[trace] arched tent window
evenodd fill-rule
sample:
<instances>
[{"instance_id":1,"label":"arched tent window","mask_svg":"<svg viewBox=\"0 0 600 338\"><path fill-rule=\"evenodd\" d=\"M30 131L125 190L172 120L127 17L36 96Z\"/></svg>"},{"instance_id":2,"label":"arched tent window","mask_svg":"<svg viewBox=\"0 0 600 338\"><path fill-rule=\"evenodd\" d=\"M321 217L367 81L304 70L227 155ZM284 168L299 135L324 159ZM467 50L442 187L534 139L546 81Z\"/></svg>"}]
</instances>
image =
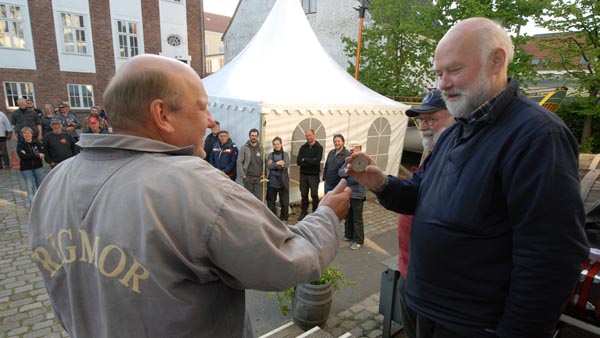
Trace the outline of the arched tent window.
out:
<instances>
[{"instance_id":1,"label":"arched tent window","mask_svg":"<svg viewBox=\"0 0 600 338\"><path fill-rule=\"evenodd\" d=\"M371 125L368 132L365 152L372 157L380 168L387 168L391 136L391 127L389 121L383 117L378 117Z\"/></svg>"},{"instance_id":2,"label":"arched tent window","mask_svg":"<svg viewBox=\"0 0 600 338\"><path fill-rule=\"evenodd\" d=\"M301 146L306 142L305 131L308 129L313 129L315 133L315 140L321 144L325 148L326 137L327 137L325 129L321 121L315 118L308 118L303 120L297 125L292 134L292 141L290 155L291 159L290 172L290 185L297 185L299 181L299 166L296 165L297 157Z\"/></svg>"}]
</instances>

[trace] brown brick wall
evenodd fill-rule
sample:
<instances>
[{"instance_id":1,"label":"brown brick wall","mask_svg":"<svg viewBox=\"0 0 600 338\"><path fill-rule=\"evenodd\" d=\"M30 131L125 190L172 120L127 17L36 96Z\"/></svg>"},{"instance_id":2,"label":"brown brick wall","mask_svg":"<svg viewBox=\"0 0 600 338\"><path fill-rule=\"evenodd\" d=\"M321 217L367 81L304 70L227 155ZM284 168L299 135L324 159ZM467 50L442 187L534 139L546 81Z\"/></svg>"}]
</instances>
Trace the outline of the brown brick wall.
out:
<instances>
[{"instance_id":1,"label":"brown brick wall","mask_svg":"<svg viewBox=\"0 0 600 338\"><path fill-rule=\"evenodd\" d=\"M201 37L200 26L200 1L188 1L186 2L187 8L186 10L187 14L188 36L188 43L189 53L191 56L191 66L200 76L202 69L202 46L204 42Z\"/></svg>"},{"instance_id":2,"label":"brown brick wall","mask_svg":"<svg viewBox=\"0 0 600 338\"><path fill-rule=\"evenodd\" d=\"M148 0L143 0L142 3L143 30L144 34L144 39L145 53L154 54L160 54L162 49L161 42L160 23L159 0L150 1Z\"/></svg>"},{"instance_id":3,"label":"brown brick wall","mask_svg":"<svg viewBox=\"0 0 600 338\"><path fill-rule=\"evenodd\" d=\"M102 106L102 94L115 71L115 66L113 46L112 21L110 15L109 0L89 0L90 17L91 25L93 48L96 65L96 73L60 72L58 58L57 39L55 35L54 14L51 0L28 1L37 70L0 69L0 84L4 81L17 82L33 82L36 104L41 109L46 102L56 106L59 102L68 99L67 84L91 84L94 88L94 102ZM141 0L142 10L145 53L160 54L161 46L159 4L160 0ZM202 60L199 16L200 10L200 0L187 0L188 39L193 68L199 73ZM6 106L3 86L0 90L0 110L9 113Z\"/></svg>"}]
</instances>

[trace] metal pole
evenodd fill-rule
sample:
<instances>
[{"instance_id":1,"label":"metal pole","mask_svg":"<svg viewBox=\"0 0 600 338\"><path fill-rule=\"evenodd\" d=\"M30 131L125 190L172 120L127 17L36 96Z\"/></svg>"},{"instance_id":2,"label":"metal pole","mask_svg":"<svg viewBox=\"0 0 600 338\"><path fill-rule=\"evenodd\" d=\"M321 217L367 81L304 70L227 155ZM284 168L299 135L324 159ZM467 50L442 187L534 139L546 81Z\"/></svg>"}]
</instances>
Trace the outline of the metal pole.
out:
<instances>
[{"instance_id":1,"label":"metal pole","mask_svg":"<svg viewBox=\"0 0 600 338\"><path fill-rule=\"evenodd\" d=\"M364 5L364 1L361 1L361 6L360 4L359 8L355 8L359 13L359 19L360 17L359 26L359 32L358 37L357 50L355 66L355 79L358 80L358 76L360 64L360 56L362 44L362 32L365 13L368 8Z\"/></svg>"}]
</instances>

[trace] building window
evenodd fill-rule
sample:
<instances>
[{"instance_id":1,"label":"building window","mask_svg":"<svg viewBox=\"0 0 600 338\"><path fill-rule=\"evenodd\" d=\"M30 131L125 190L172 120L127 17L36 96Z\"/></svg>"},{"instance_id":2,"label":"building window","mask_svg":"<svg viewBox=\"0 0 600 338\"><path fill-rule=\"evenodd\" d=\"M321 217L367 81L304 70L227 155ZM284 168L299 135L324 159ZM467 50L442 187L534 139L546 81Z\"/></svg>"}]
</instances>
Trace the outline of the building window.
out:
<instances>
[{"instance_id":1,"label":"building window","mask_svg":"<svg viewBox=\"0 0 600 338\"><path fill-rule=\"evenodd\" d=\"M117 25L118 36L120 57L125 58L130 58L139 54L138 44L137 23L133 22L118 20Z\"/></svg>"},{"instance_id":2,"label":"building window","mask_svg":"<svg viewBox=\"0 0 600 338\"><path fill-rule=\"evenodd\" d=\"M21 49L25 49L25 41L23 27L23 20L20 6L5 4L0 4L0 47L5 47L10 48Z\"/></svg>"},{"instance_id":3,"label":"building window","mask_svg":"<svg viewBox=\"0 0 600 338\"><path fill-rule=\"evenodd\" d=\"M5 101L8 108L17 108L18 106L17 102L18 98L34 99L33 83L29 82L4 82Z\"/></svg>"},{"instance_id":4,"label":"building window","mask_svg":"<svg viewBox=\"0 0 600 338\"><path fill-rule=\"evenodd\" d=\"M224 66L224 59L222 58L220 58L218 59L219 63L219 68L225 67Z\"/></svg>"},{"instance_id":5,"label":"building window","mask_svg":"<svg viewBox=\"0 0 600 338\"><path fill-rule=\"evenodd\" d=\"M317 7L317 0L301 0L303 9L306 14L315 13L316 13Z\"/></svg>"},{"instance_id":6,"label":"building window","mask_svg":"<svg viewBox=\"0 0 600 338\"><path fill-rule=\"evenodd\" d=\"M69 101L72 108L89 108L94 106L93 93L93 85L72 84L68 84Z\"/></svg>"},{"instance_id":7,"label":"building window","mask_svg":"<svg viewBox=\"0 0 600 338\"><path fill-rule=\"evenodd\" d=\"M172 34L167 37L167 43L172 46L175 47L180 46L181 44L181 39L178 35L174 34Z\"/></svg>"},{"instance_id":8,"label":"building window","mask_svg":"<svg viewBox=\"0 0 600 338\"><path fill-rule=\"evenodd\" d=\"M210 54L210 46L209 44L205 44L205 54L208 55Z\"/></svg>"},{"instance_id":9,"label":"building window","mask_svg":"<svg viewBox=\"0 0 600 338\"><path fill-rule=\"evenodd\" d=\"M205 72L208 73L212 73L212 60L206 60L205 65Z\"/></svg>"},{"instance_id":10,"label":"building window","mask_svg":"<svg viewBox=\"0 0 600 338\"><path fill-rule=\"evenodd\" d=\"M66 53L87 54L87 45L85 24L83 15L72 13L61 13L61 23L63 35L63 40L64 50Z\"/></svg>"},{"instance_id":11,"label":"building window","mask_svg":"<svg viewBox=\"0 0 600 338\"><path fill-rule=\"evenodd\" d=\"M223 54L224 52L224 46L218 46L218 53Z\"/></svg>"}]
</instances>

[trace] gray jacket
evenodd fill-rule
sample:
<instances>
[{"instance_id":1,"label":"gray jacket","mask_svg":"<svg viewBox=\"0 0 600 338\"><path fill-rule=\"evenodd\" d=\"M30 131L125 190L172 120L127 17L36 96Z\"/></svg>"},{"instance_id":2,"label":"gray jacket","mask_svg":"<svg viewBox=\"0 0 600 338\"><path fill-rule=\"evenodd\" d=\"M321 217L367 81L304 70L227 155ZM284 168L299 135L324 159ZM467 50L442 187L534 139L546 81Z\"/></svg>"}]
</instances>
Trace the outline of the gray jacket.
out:
<instances>
[{"instance_id":1,"label":"gray jacket","mask_svg":"<svg viewBox=\"0 0 600 338\"><path fill-rule=\"evenodd\" d=\"M249 139L241 148L237 160L238 170L242 177L245 176L261 176L263 169L262 150L262 146L259 144L255 147L251 145Z\"/></svg>"},{"instance_id":2,"label":"gray jacket","mask_svg":"<svg viewBox=\"0 0 600 338\"><path fill-rule=\"evenodd\" d=\"M57 316L71 337L252 337L251 322L245 322L245 289L280 290L318 278L335 256L340 238L339 221L331 208L321 207L294 227L285 226L254 196L201 158L192 156L193 147L179 148L160 142L138 137L109 134L82 134L79 144L84 149L79 156L66 160L49 173L37 193L30 214L30 241L34 259L41 271Z\"/></svg>"}]
</instances>

